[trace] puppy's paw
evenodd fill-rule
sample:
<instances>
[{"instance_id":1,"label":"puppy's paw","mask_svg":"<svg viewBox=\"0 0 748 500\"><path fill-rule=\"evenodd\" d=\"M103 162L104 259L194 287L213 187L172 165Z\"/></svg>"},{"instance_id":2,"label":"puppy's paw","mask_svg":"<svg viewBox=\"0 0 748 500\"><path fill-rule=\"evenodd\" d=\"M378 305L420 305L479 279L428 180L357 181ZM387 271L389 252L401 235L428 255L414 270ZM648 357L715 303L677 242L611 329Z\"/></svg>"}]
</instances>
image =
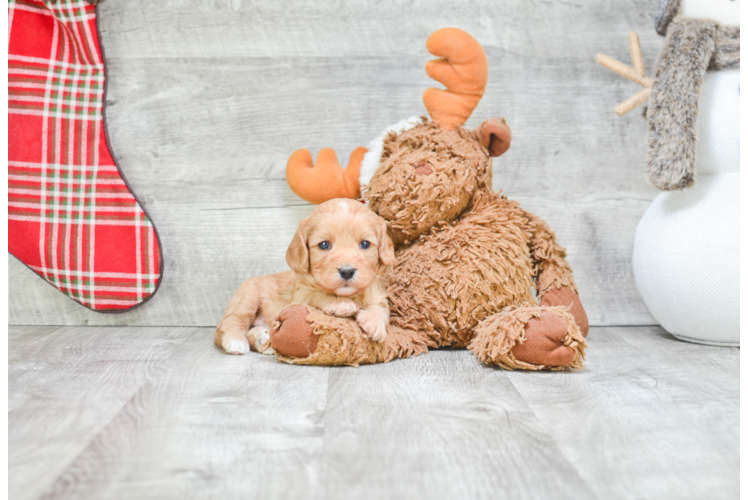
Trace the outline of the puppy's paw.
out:
<instances>
[{"instance_id":1,"label":"puppy's paw","mask_svg":"<svg viewBox=\"0 0 748 500\"><path fill-rule=\"evenodd\" d=\"M330 303L323 306L322 311L326 314L339 317L354 317L359 311L359 306L354 302L350 300L343 300Z\"/></svg>"},{"instance_id":2,"label":"puppy's paw","mask_svg":"<svg viewBox=\"0 0 748 500\"><path fill-rule=\"evenodd\" d=\"M356 320L363 332L372 340L377 342L381 342L385 340L387 336L386 324L382 320L380 315L366 310L360 310L356 317Z\"/></svg>"},{"instance_id":3,"label":"puppy's paw","mask_svg":"<svg viewBox=\"0 0 748 500\"><path fill-rule=\"evenodd\" d=\"M229 336L226 336L222 341L222 346L228 354L233 354L242 355L248 353L250 349L249 343L245 338Z\"/></svg>"},{"instance_id":4,"label":"puppy's paw","mask_svg":"<svg viewBox=\"0 0 748 500\"><path fill-rule=\"evenodd\" d=\"M272 355L273 353L269 339L269 327L265 326L257 326L250 329L247 334L247 338L251 350L261 353L261 354Z\"/></svg>"}]
</instances>

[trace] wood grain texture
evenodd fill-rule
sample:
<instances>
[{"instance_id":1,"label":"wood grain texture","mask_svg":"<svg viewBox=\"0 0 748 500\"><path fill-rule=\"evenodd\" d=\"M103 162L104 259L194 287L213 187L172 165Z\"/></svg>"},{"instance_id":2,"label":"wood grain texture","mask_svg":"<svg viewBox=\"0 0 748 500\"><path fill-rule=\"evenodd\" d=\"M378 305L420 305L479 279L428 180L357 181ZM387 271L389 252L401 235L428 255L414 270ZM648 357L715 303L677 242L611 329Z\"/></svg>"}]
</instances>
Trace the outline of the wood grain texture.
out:
<instances>
[{"instance_id":1,"label":"wood grain texture","mask_svg":"<svg viewBox=\"0 0 748 500\"><path fill-rule=\"evenodd\" d=\"M598 498L737 498L739 494L739 386L739 350L701 349L677 340L660 328L617 328L596 329L584 376L573 378L569 385L549 374L540 374L536 381L516 373L507 375L540 421L547 425L567 459L575 464ZM678 480L664 480L667 476Z\"/></svg>"},{"instance_id":2,"label":"wood grain texture","mask_svg":"<svg viewBox=\"0 0 748 500\"><path fill-rule=\"evenodd\" d=\"M323 433L320 421L326 405L328 370L318 367L283 366L270 356L229 356L212 344L212 332L204 328L195 330L176 351L159 379L146 382L47 490L41 498L245 498L247 493L256 498L300 498L317 486L312 466L322 445Z\"/></svg>"},{"instance_id":3,"label":"wood grain texture","mask_svg":"<svg viewBox=\"0 0 748 500\"><path fill-rule=\"evenodd\" d=\"M483 366L467 351L439 350L420 357L382 366L367 366L357 370L339 370L331 373L328 391L328 408L324 415L325 441L322 455L324 492L319 498L556 498L583 499L595 497L574 464L567 459L507 377L507 373Z\"/></svg>"},{"instance_id":4,"label":"wood grain texture","mask_svg":"<svg viewBox=\"0 0 748 500\"><path fill-rule=\"evenodd\" d=\"M93 328L26 327L9 329L8 411L9 467L15 472L9 476L9 498L38 498L79 456L122 409L146 381L157 377L163 363L172 353L174 346L184 340L191 328Z\"/></svg>"},{"instance_id":5,"label":"wood grain texture","mask_svg":"<svg viewBox=\"0 0 748 500\"><path fill-rule=\"evenodd\" d=\"M212 331L208 328L11 327L9 370L9 493L13 499L60 498L201 498L423 498L716 499L736 498L739 490L739 349L681 343L658 327L591 328L586 369L571 373L508 372L483 366L466 350L438 350L416 358L360 368L291 366L255 353L245 356L228 356L211 343Z\"/></svg>"},{"instance_id":6,"label":"wood grain texture","mask_svg":"<svg viewBox=\"0 0 748 500\"><path fill-rule=\"evenodd\" d=\"M514 131L512 149L494 164L494 187L548 221L568 253L592 325L655 324L636 290L630 261L635 225L657 192L644 180L645 124L639 112L618 118L611 109L634 91L631 84L598 66L593 57L600 50L627 61L627 33L638 30L647 68L651 68L662 41L651 27L656 4L646 0L533 2L514 0L505 2L463 1L326 3L306 0L289 3L196 1L106 2L100 5L101 32L109 64L108 122L114 154L124 173L152 217L162 239L165 263L163 284L149 304L126 314L108 315L91 312L55 290L15 259L9 256L10 324L150 325L215 326L236 287L247 277L285 270L284 252L299 221L313 209L290 192L284 181L284 166L293 149L334 147L343 161L356 146L364 145L387 126L408 116L426 113L420 100L423 90L433 84L423 70L426 36L439 27L453 25L468 30L485 46L491 68L486 94L467 125L474 128L485 118L504 116Z\"/></svg>"}]
</instances>

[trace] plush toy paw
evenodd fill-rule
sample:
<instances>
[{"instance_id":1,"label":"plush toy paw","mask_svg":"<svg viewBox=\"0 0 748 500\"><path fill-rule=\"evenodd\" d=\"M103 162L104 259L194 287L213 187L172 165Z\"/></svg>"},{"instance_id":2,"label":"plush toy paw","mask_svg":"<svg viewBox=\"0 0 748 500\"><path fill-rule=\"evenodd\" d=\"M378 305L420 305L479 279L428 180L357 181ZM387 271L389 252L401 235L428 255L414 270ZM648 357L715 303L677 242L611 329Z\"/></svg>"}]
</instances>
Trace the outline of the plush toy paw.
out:
<instances>
[{"instance_id":1,"label":"plush toy paw","mask_svg":"<svg viewBox=\"0 0 748 500\"><path fill-rule=\"evenodd\" d=\"M308 311L303 305L295 304L286 307L281 312L278 318L279 325L273 327L270 331L270 341L274 349L282 355L287 356L304 358L315 352L319 339L318 335L315 335L311 324L307 321Z\"/></svg>"},{"instance_id":2,"label":"plush toy paw","mask_svg":"<svg viewBox=\"0 0 748 500\"><path fill-rule=\"evenodd\" d=\"M341 300L324 305L322 311L326 314L338 317L354 317L359 311L359 306L354 302L350 300Z\"/></svg>"},{"instance_id":3,"label":"plush toy paw","mask_svg":"<svg viewBox=\"0 0 748 500\"><path fill-rule=\"evenodd\" d=\"M589 324L587 316L578 294L569 288L557 288L547 291L540 301L540 306L558 306L569 307L569 311L574 318L575 322L579 328L582 335L586 338L589 330Z\"/></svg>"},{"instance_id":4,"label":"plush toy paw","mask_svg":"<svg viewBox=\"0 0 748 500\"><path fill-rule=\"evenodd\" d=\"M356 320L362 331L372 340L378 342L384 341L387 336L386 324L381 320L381 315L376 312L363 309L358 312L356 316Z\"/></svg>"},{"instance_id":5,"label":"plush toy paw","mask_svg":"<svg viewBox=\"0 0 748 500\"><path fill-rule=\"evenodd\" d=\"M512 352L518 360L537 365L543 365L549 367L565 366L571 364L576 355L575 350L563 343L567 330L567 323L563 318L550 311L544 311L538 316L532 319L526 324L524 334L524 341L514 346Z\"/></svg>"}]
</instances>

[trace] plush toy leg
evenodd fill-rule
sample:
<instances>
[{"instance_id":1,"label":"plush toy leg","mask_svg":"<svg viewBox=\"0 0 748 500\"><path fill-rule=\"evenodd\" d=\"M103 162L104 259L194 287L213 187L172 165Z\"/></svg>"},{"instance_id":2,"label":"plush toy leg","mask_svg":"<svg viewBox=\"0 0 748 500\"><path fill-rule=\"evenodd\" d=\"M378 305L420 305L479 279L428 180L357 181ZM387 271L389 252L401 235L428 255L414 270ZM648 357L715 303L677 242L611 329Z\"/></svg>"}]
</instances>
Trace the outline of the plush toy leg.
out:
<instances>
[{"instance_id":1,"label":"plush toy leg","mask_svg":"<svg viewBox=\"0 0 748 500\"><path fill-rule=\"evenodd\" d=\"M272 329L270 333L271 344L279 360L289 363L315 365L349 365L354 366L384 362L397 358L404 358L425 353L428 349L428 342L425 337L414 332L392 326L388 327L388 337L382 342L373 342L363 334L354 320L329 316L314 308L295 304L285 308L279 316L280 325Z\"/></svg>"},{"instance_id":2,"label":"plush toy leg","mask_svg":"<svg viewBox=\"0 0 748 500\"><path fill-rule=\"evenodd\" d=\"M533 370L546 369L581 368L584 360L586 342L572 316L564 307L513 306L483 320L476 328L475 335L468 348L484 363L507 369L524 369Z\"/></svg>"}]
</instances>

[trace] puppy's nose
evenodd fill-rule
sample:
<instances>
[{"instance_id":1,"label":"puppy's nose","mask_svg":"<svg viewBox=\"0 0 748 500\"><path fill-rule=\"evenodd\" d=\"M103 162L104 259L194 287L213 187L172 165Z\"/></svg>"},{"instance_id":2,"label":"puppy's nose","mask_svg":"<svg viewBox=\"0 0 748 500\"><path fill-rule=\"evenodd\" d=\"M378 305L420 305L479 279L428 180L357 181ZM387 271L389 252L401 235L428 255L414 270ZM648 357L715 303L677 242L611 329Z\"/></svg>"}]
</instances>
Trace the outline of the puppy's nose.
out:
<instances>
[{"instance_id":1,"label":"puppy's nose","mask_svg":"<svg viewBox=\"0 0 748 500\"><path fill-rule=\"evenodd\" d=\"M344 280L348 280L352 279L355 274L356 270L355 268L346 266L347 267L342 267L338 269L339 274Z\"/></svg>"}]
</instances>

